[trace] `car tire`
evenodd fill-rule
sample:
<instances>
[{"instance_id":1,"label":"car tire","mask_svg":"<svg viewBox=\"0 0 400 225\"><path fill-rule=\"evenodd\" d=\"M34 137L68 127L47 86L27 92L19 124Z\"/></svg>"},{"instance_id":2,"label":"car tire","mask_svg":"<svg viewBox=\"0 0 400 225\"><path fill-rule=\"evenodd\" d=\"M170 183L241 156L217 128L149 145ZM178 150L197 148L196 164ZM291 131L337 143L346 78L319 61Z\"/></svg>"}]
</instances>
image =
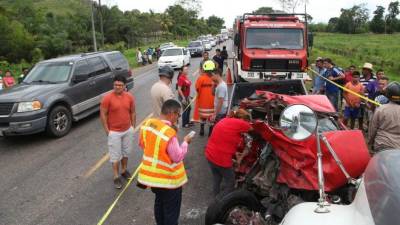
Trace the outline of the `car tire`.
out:
<instances>
[{"instance_id":1,"label":"car tire","mask_svg":"<svg viewBox=\"0 0 400 225\"><path fill-rule=\"evenodd\" d=\"M60 105L58 105L51 109L50 113L48 115L46 130L46 132L49 136L53 137L58 138L65 136L70 130L72 125L72 116L70 110L64 106Z\"/></svg>"},{"instance_id":2,"label":"car tire","mask_svg":"<svg viewBox=\"0 0 400 225\"><path fill-rule=\"evenodd\" d=\"M262 208L261 204L255 196L250 192L246 190L236 190L226 195L220 199L216 199L215 201L211 203L207 209L205 217L205 224L208 225L221 224L225 224L227 217L232 210L236 207L241 206L245 207L250 210L259 212Z\"/></svg>"}]
</instances>

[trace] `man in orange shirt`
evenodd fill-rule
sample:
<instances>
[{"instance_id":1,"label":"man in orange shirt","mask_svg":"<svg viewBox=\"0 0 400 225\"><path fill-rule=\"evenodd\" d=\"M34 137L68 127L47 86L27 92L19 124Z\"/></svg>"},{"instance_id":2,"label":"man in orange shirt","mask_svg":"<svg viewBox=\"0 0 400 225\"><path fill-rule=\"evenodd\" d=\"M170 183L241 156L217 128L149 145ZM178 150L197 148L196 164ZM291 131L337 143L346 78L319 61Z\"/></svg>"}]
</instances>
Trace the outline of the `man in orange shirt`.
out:
<instances>
[{"instance_id":1,"label":"man in orange shirt","mask_svg":"<svg viewBox=\"0 0 400 225\"><path fill-rule=\"evenodd\" d=\"M348 120L350 119L350 129L354 129L355 124L355 120L359 118L360 116L360 110L361 98L353 94L348 92L344 92L344 97L346 101L346 103L344 113L344 123L347 127ZM345 85L345 89L346 88L361 95L365 94L364 93L364 88L362 84L361 82L360 84L360 74L358 71L354 71L352 75L352 80ZM362 130L362 124L360 124L358 129Z\"/></svg>"},{"instance_id":2,"label":"man in orange shirt","mask_svg":"<svg viewBox=\"0 0 400 225\"><path fill-rule=\"evenodd\" d=\"M130 93L125 91L127 79L121 75L117 75L114 79L114 88L112 92L108 94L102 99L100 109L101 120L105 131L108 137L108 143L110 159L112 165L114 177L114 182L115 188L120 189L122 186L122 182L119 176L119 166L121 163L121 176L126 179L130 179L131 175L127 169L128 156L132 150L133 142L134 129L136 122L135 102L134 98Z\"/></svg>"},{"instance_id":3,"label":"man in orange shirt","mask_svg":"<svg viewBox=\"0 0 400 225\"><path fill-rule=\"evenodd\" d=\"M196 103L195 107L194 120L196 121L200 121L200 136L204 136L204 128L206 121L209 121L214 112L214 93L213 95L214 84L211 78L213 72L216 68L214 62L210 60L203 62L203 73L197 80L195 86L197 93Z\"/></svg>"}]
</instances>

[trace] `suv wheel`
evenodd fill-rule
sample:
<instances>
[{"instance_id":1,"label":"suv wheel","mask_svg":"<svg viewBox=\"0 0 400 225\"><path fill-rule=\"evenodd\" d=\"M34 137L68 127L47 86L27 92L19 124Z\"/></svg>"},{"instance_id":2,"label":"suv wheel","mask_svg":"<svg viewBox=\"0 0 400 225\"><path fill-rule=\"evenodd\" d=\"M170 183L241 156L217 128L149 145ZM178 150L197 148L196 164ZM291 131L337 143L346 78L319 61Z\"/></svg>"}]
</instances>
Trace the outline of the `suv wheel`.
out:
<instances>
[{"instance_id":1,"label":"suv wheel","mask_svg":"<svg viewBox=\"0 0 400 225\"><path fill-rule=\"evenodd\" d=\"M65 107L60 105L55 107L50 111L48 119L47 124L46 130L47 134L53 137L60 137L64 136L70 131L72 123L72 117L70 111Z\"/></svg>"}]
</instances>

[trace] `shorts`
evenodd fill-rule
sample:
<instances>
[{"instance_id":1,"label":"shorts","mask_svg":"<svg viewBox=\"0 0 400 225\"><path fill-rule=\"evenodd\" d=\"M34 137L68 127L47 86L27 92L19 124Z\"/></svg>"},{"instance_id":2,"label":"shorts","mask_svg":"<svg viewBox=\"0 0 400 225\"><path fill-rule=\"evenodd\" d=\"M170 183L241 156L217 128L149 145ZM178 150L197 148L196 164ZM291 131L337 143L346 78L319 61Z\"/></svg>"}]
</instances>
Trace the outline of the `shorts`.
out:
<instances>
[{"instance_id":1,"label":"shorts","mask_svg":"<svg viewBox=\"0 0 400 225\"><path fill-rule=\"evenodd\" d=\"M347 119L351 118L352 119L356 119L360 117L360 108L352 108L348 106L346 106L344 110L344 118Z\"/></svg>"},{"instance_id":2,"label":"shorts","mask_svg":"<svg viewBox=\"0 0 400 225\"><path fill-rule=\"evenodd\" d=\"M131 152L133 147L134 134L134 130L131 126L128 130L121 132L114 131L110 131L108 137L108 143L110 159L110 162L114 163L119 161L123 158L128 156Z\"/></svg>"}]
</instances>

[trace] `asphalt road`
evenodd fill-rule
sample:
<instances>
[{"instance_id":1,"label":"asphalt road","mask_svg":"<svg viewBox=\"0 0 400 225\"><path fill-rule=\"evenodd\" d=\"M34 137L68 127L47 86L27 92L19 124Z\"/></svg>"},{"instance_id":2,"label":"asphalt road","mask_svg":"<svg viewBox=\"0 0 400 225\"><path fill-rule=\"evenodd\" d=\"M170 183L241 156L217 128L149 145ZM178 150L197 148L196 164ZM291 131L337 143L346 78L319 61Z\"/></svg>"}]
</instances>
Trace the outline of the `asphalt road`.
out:
<instances>
[{"instance_id":1,"label":"asphalt road","mask_svg":"<svg viewBox=\"0 0 400 225\"><path fill-rule=\"evenodd\" d=\"M119 193L113 186L111 166L107 159L107 148L106 137L99 119L98 113L74 124L70 133L65 137L58 139L52 139L42 134L27 136L0 138L0 225L46 225L50 224L83 225L97 224L103 215ZM204 225L204 215L208 204L212 199L211 175L203 153L207 138L196 136L189 148L189 152L185 160L189 181L184 187L180 221L181 225ZM105 224L113 224L150 225L155 224L153 214L154 195L148 190L138 189L133 182L114 208ZM150 99L150 87L158 80L156 64L137 69L134 73L135 79L135 86L132 92L136 98L137 120L138 124L151 114L152 109ZM142 154L136 140L132 155L129 160L128 167L132 173L139 164ZM189 71L193 82L197 77L200 58L192 58ZM191 129L180 129L179 135L184 137ZM135 141L139 133L135 132ZM230 48L231 40L228 45L228 53ZM210 55L215 55L213 50ZM196 126L194 130L199 131Z\"/></svg>"}]
</instances>

